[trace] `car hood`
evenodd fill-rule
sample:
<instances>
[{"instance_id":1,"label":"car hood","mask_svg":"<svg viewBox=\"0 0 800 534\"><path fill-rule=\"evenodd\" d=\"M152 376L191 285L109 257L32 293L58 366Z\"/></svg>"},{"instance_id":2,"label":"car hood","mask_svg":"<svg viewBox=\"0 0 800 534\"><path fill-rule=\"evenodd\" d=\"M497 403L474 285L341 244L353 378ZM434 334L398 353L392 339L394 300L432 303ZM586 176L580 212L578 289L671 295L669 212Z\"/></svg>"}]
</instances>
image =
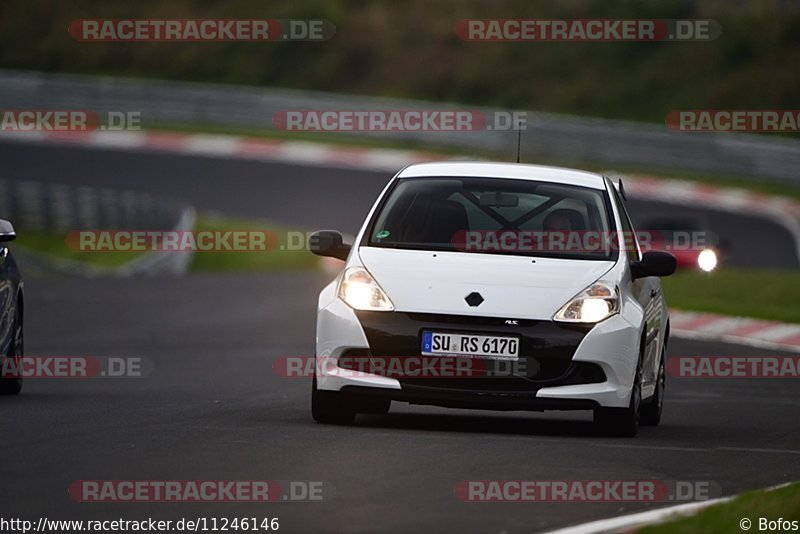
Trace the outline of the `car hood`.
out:
<instances>
[{"instance_id":1,"label":"car hood","mask_svg":"<svg viewBox=\"0 0 800 534\"><path fill-rule=\"evenodd\" d=\"M361 247L358 252L362 263L386 292L398 311L409 312L501 317L516 319L549 320L571 298L608 272L614 265L614 261L574 260L471 253L422 251L369 247ZM484 300L479 306L474 307L467 304L465 297L474 292L480 293Z\"/></svg>"}]
</instances>

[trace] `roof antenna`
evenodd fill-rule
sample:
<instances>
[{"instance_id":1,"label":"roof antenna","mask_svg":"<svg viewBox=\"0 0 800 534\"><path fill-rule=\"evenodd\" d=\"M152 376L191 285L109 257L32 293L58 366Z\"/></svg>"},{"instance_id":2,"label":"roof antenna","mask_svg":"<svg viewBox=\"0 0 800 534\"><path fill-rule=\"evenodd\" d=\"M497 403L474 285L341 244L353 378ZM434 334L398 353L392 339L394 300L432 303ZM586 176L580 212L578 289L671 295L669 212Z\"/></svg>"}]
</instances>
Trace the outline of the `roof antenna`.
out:
<instances>
[{"instance_id":1,"label":"roof antenna","mask_svg":"<svg viewBox=\"0 0 800 534\"><path fill-rule=\"evenodd\" d=\"M516 126L518 131L518 137L517 152L516 163L520 163L520 159L521 139L521 132L522 130L520 122L517 122Z\"/></svg>"}]
</instances>

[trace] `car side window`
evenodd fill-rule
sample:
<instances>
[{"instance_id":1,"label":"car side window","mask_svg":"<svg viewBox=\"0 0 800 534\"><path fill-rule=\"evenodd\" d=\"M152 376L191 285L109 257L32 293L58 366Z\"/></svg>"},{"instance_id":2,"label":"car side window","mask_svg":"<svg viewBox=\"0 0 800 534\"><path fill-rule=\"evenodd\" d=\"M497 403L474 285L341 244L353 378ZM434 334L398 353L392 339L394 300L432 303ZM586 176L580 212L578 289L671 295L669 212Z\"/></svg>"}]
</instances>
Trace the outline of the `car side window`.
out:
<instances>
[{"instance_id":1,"label":"car side window","mask_svg":"<svg viewBox=\"0 0 800 534\"><path fill-rule=\"evenodd\" d=\"M635 262L640 261L641 257L640 255L638 241L625 206L615 186L610 181L608 182L615 203L619 211L624 239L625 250L630 262Z\"/></svg>"}]
</instances>

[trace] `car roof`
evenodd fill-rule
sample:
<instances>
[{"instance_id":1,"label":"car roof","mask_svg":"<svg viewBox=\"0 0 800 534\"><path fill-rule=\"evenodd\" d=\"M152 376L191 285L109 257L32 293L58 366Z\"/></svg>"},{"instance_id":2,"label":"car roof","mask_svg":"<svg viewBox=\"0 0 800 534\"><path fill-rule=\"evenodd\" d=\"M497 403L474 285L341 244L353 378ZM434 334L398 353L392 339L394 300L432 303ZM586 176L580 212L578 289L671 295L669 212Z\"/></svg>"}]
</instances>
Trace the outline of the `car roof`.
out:
<instances>
[{"instance_id":1,"label":"car roof","mask_svg":"<svg viewBox=\"0 0 800 534\"><path fill-rule=\"evenodd\" d=\"M484 162L460 162L440 162L424 163L409 165L398 174L398 178L410 178L456 176L490 178L502 178L540 181L572 185L595 189L605 189L605 183L602 175L585 171L551 166L510 163Z\"/></svg>"}]
</instances>

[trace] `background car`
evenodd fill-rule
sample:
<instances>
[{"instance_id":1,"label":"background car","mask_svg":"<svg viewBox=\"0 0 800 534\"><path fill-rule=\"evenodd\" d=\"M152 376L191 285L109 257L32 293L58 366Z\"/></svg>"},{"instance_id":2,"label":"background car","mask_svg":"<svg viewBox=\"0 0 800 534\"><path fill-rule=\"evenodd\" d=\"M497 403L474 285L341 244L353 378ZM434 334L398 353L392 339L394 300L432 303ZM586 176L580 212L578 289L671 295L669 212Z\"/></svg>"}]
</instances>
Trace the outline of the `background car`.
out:
<instances>
[{"instance_id":1,"label":"background car","mask_svg":"<svg viewBox=\"0 0 800 534\"><path fill-rule=\"evenodd\" d=\"M640 244L643 251L656 250L669 252L677 259L677 269L694 269L706 272L713 272L724 260L724 252L727 248L727 244L718 237L710 228L707 222L702 219L685 214L677 214L673 216L663 216L646 220L640 225Z\"/></svg>"}]
</instances>

